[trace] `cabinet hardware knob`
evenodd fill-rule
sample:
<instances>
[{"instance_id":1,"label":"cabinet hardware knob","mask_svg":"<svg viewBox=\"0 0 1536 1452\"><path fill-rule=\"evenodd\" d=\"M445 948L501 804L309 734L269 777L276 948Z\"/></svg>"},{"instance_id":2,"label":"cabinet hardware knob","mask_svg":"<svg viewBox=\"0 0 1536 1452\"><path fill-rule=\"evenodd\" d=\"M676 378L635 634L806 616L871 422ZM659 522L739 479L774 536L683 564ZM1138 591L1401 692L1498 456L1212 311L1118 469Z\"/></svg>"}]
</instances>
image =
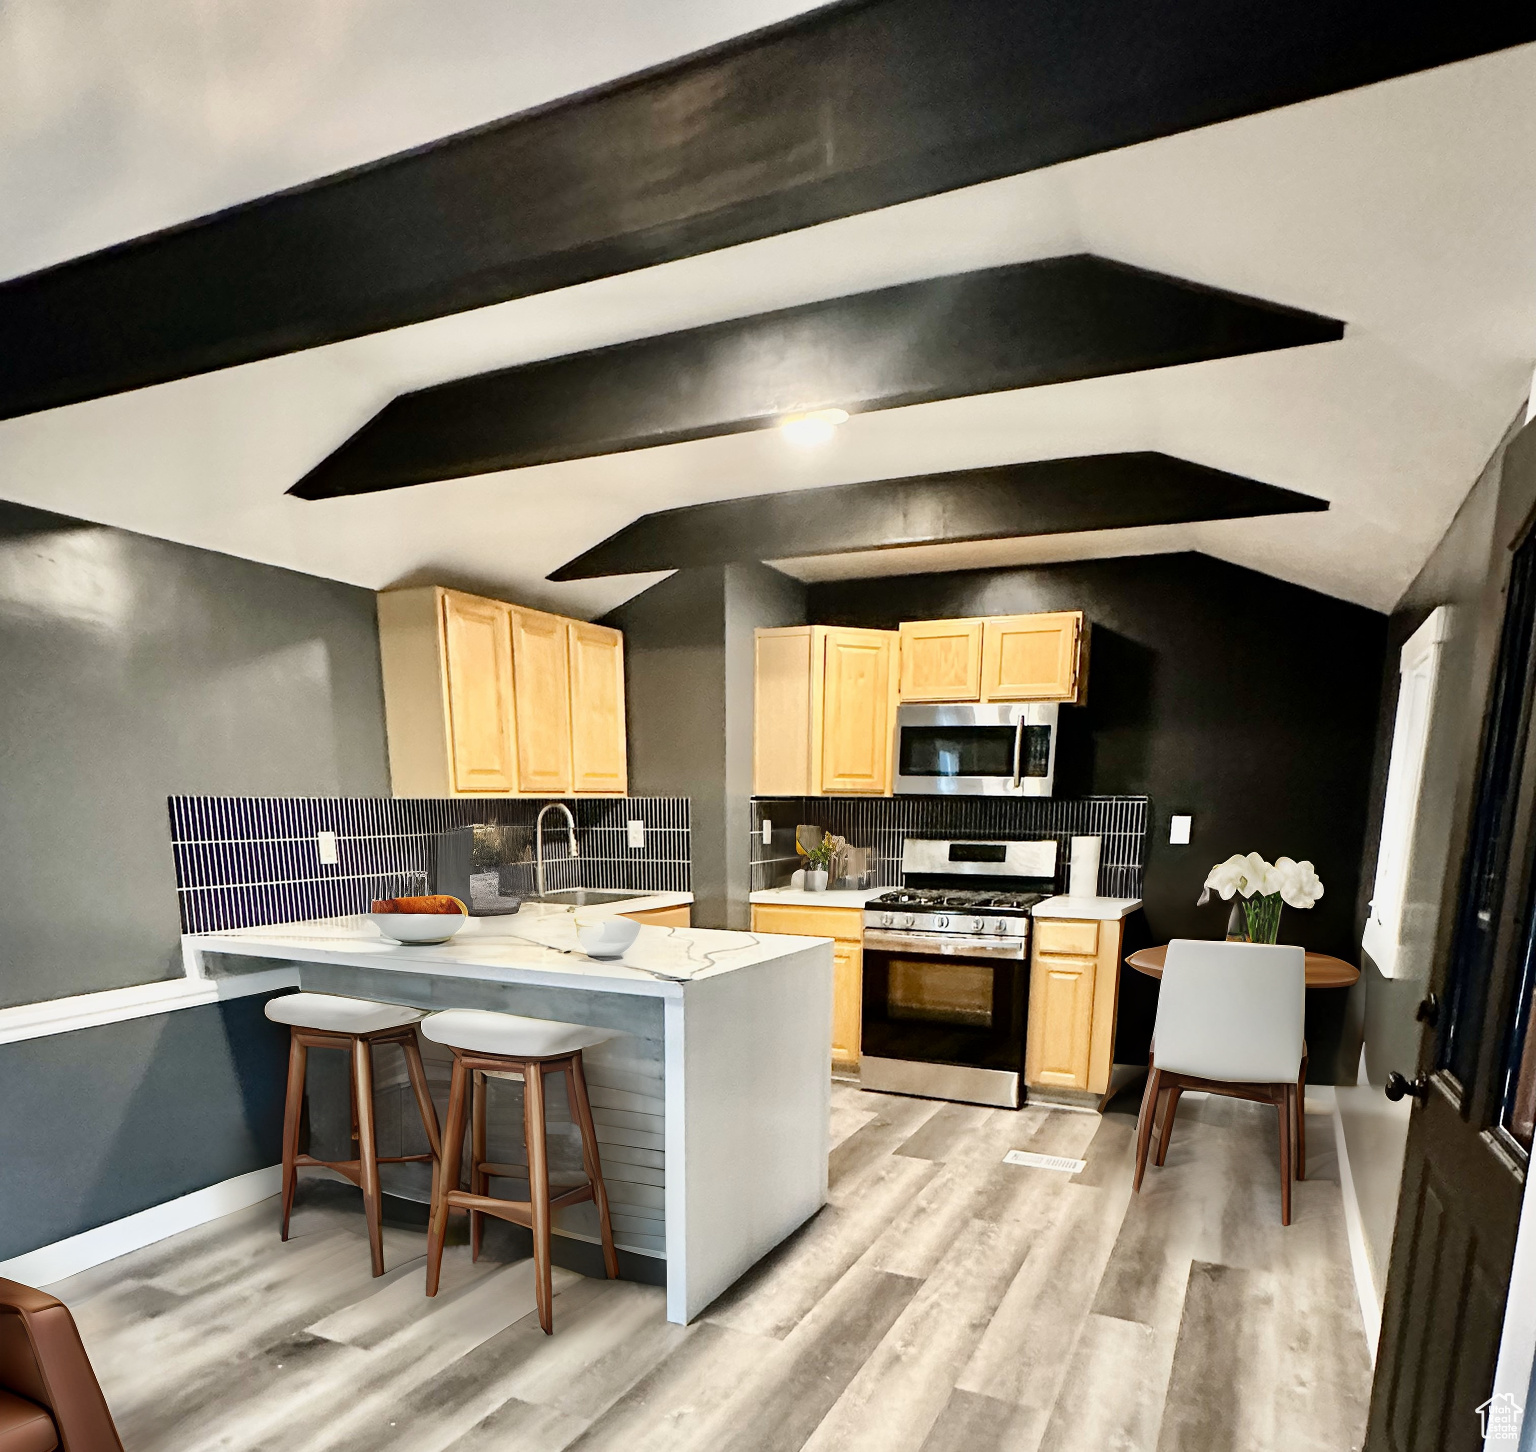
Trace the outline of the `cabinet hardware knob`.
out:
<instances>
[{"instance_id":1,"label":"cabinet hardware knob","mask_svg":"<svg viewBox=\"0 0 1536 1452\"><path fill-rule=\"evenodd\" d=\"M1416 1011L1416 1019L1432 1028L1438 1025L1440 1010L1440 1002L1438 996L1431 991L1418 1005Z\"/></svg>"}]
</instances>

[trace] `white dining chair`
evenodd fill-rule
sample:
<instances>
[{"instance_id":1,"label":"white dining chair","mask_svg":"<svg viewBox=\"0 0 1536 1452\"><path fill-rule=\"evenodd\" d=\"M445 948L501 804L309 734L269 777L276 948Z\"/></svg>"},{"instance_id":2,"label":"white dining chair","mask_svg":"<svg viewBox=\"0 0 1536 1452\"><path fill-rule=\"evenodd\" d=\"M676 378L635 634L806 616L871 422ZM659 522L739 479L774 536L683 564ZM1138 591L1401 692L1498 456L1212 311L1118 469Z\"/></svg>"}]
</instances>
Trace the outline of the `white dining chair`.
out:
<instances>
[{"instance_id":1,"label":"white dining chair","mask_svg":"<svg viewBox=\"0 0 1536 1452\"><path fill-rule=\"evenodd\" d=\"M1161 1101L1162 1121L1156 1164L1164 1163L1179 1097L1186 1088L1275 1104L1279 1119L1282 1224L1290 1225L1292 1167L1304 1174L1300 1145L1303 1112L1300 1083L1304 1067L1305 952L1300 946L1174 939L1168 946L1160 988L1148 1079L1138 1122L1134 1189L1140 1191Z\"/></svg>"}]
</instances>

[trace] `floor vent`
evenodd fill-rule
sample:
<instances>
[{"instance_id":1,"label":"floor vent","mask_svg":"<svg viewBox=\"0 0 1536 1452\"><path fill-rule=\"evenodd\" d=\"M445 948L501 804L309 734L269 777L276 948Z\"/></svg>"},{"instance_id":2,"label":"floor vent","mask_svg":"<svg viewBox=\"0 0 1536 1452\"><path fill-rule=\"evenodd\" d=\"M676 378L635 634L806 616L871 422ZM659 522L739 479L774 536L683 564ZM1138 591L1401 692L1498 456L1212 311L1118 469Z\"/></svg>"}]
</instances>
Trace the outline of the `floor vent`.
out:
<instances>
[{"instance_id":1,"label":"floor vent","mask_svg":"<svg viewBox=\"0 0 1536 1452\"><path fill-rule=\"evenodd\" d=\"M1004 1162L1010 1164L1057 1171L1073 1174L1081 1173L1086 1167L1086 1160L1015 1150L1005 1153Z\"/></svg>"}]
</instances>

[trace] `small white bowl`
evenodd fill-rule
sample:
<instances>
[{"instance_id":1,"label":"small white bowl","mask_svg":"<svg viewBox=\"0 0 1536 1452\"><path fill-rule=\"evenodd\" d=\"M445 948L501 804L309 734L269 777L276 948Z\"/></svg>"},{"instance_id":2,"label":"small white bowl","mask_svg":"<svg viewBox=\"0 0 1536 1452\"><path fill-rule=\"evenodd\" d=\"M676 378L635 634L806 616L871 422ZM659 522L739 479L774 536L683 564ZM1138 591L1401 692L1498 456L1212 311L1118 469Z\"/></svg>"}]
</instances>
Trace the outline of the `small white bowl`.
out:
<instances>
[{"instance_id":1,"label":"small white bowl","mask_svg":"<svg viewBox=\"0 0 1536 1452\"><path fill-rule=\"evenodd\" d=\"M641 925L632 919L620 916L577 922L577 935L583 951L593 959L617 959L636 941Z\"/></svg>"},{"instance_id":2,"label":"small white bowl","mask_svg":"<svg viewBox=\"0 0 1536 1452\"><path fill-rule=\"evenodd\" d=\"M435 914L371 913L366 914L384 936L404 944L420 945L445 943L463 928L468 919L462 913Z\"/></svg>"}]
</instances>

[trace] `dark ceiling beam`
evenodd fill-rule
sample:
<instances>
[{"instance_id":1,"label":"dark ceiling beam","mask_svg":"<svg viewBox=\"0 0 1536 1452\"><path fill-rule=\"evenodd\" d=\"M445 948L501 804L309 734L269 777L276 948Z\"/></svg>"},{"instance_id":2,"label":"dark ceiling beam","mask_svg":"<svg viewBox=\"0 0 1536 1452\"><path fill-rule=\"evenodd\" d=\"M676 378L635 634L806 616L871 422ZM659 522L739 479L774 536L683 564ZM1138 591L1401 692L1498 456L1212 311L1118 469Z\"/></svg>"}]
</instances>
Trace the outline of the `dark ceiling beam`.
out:
<instances>
[{"instance_id":1,"label":"dark ceiling beam","mask_svg":"<svg viewBox=\"0 0 1536 1452\"><path fill-rule=\"evenodd\" d=\"M0 419L311 347L659 263L1333 93L1536 40L1536 8L1526 0L1400 0L1390 8L1343 0L868 0L832 6L715 49L460 135L0 285Z\"/></svg>"},{"instance_id":2,"label":"dark ceiling beam","mask_svg":"<svg viewBox=\"0 0 1536 1452\"><path fill-rule=\"evenodd\" d=\"M862 293L476 375L397 397L288 491L307 500L335 497L753 430L793 413L830 407L862 411L1088 378L1335 340L1344 332L1340 322L1083 255L974 271Z\"/></svg>"},{"instance_id":3,"label":"dark ceiling beam","mask_svg":"<svg viewBox=\"0 0 1536 1452\"><path fill-rule=\"evenodd\" d=\"M1048 460L933 475L775 493L646 514L548 576L551 581L568 581L754 560L776 560L900 547L1327 510L1329 502L1157 452L1137 452Z\"/></svg>"}]
</instances>

